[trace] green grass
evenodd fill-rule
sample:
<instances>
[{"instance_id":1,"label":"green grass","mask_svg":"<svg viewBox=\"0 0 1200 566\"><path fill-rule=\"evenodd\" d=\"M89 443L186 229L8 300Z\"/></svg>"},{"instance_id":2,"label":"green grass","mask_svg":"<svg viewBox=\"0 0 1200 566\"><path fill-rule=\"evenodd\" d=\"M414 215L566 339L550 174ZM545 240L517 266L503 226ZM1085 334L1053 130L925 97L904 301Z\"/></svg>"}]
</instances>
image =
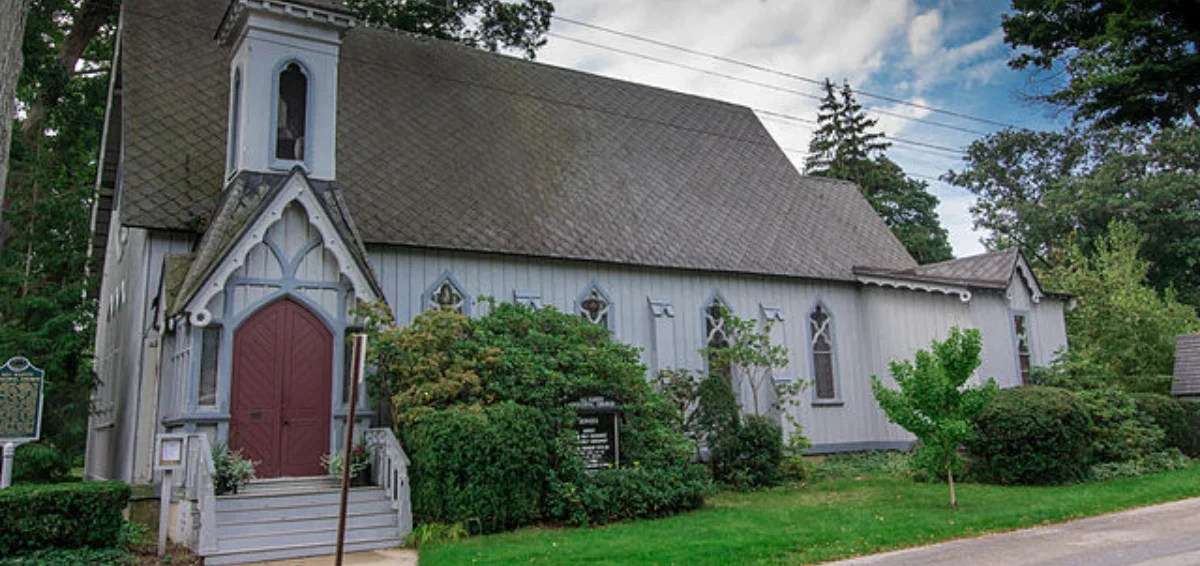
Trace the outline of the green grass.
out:
<instances>
[{"instance_id":1,"label":"green grass","mask_svg":"<svg viewBox=\"0 0 1200 566\"><path fill-rule=\"evenodd\" d=\"M806 487L793 487L753 493L720 493L701 510L665 519L633 522L592 529L529 528L509 533L474 538L421 548L421 566L448 564L681 564L806 564L994 532L1034 526L1196 496L1200 496L1200 464L1175 472L1089 484L1055 487L1004 487L968 484L958 486L960 511L949 511L946 485L914 483L882 476L826 480Z\"/></svg>"}]
</instances>

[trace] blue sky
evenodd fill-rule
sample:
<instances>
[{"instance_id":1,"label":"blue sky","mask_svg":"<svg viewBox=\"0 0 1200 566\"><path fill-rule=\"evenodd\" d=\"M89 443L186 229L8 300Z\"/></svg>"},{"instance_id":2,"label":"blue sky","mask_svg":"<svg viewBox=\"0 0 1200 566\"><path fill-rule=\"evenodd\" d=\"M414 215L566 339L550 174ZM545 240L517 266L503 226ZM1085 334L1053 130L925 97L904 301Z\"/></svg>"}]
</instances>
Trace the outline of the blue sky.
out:
<instances>
[{"instance_id":1,"label":"blue sky","mask_svg":"<svg viewBox=\"0 0 1200 566\"><path fill-rule=\"evenodd\" d=\"M848 81L858 90L1032 129L1056 129L1069 120L1045 105L1024 100L1028 75L1005 67L1011 51L1003 41L999 17L1009 9L1008 0L574 0L556 2L557 15L797 75ZM817 86L780 75L692 55L556 20L551 27L552 36L537 57L542 62L742 104L750 107L814 120L818 101L798 93L820 94ZM982 252L981 233L973 230L969 210L973 195L940 182L931 182L931 189L942 201L939 212L958 257ZM980 135L880 114L879 127L892 137L960 149ZM961 163L955 155L896 144L888 154L912 174L935 177ZM868 109L935 121L985 133L1001 127L860 95L860 100ZM806 149L811 127L759 113L763 122L783 148ZM575 39L740 78L732 80L571 41ZM793 161L801 168L804 154L792 151Z\"/></svg>"}]
</instances>

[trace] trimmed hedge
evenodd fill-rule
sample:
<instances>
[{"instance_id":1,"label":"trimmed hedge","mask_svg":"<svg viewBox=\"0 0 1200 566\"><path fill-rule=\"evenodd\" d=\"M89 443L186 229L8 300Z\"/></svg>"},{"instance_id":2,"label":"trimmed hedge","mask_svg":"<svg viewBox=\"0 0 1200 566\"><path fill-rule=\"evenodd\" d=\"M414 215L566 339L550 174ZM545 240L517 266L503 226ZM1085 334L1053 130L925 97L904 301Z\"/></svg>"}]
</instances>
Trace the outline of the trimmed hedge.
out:
<instances>
[{"instance_id":1,"label":"trimmed hedge","mask_svg":"<svg viewBox=\"0 0 1200 566\"><path fill-rule=\"evenodd\" d=\"M712 446L713 475L715 480L725 483L736 489L749 489L772 486L778 483L780 465L783 460L782 447L782 432L779 426L765 416L747 415L736 429L716 439Z\"/></svg>"},{"instance_id":2,"label":"trimmed hedge","mask_svg":"<svg viewBox=\"0 0 1200 566\"><path fill-rule=\"evenodd\" d=\"M0 557L52 548L108 548L120 544L123 514L131 493L129 485L115 481L44 485L19 485L0 491Z\"/></svg>"},{"instance_id":3,"label":"trimmed hedge","mask_svg":"<svg viewBox=\"0 0 1200 566\"><path fill-rule=\"evenodd\" d=\"M14 456L13 473L13 483L56 483L64 481L70 473L70 464L60 451L51 445L39 442L21 445L17 448Z\"/></svg>"},{"instance_id":4,"label":"trimmed hedge","mask_svg":"<svg viewBox=\"0 0 1200 566\"><path fill-rule=\"evenodd\" d=\"M543 413L538 409L509 402L503 402L489 407L463 406L426 413L405 429L405 448L411 460L411 492L414 517L418 523L448 523L465 522L486 534L530 523L538 519L547 485L551 444L544 434L548 430Z\"/></svg>"},{"instance_id":5,"label":"trimmed hedge","mask_svg":"<svg viewBox=\"0 0 1200 566\"><path fill-rule=\"evenodd\" d=\"M989 481L1002 484L1041 485L1078 481L1086 478L1089 472L1090 456L1093 440L1093 424L1083 401L1070 391L1051 387L1032 386L1001 390L975 420L976 436L968 444L968 450L979 473Z\"/></svg>"},{"instance_id":6,"label":"trimmed hedge","mask_svg":"<svg viewBox=\"0 0 1200 566\"><path fill-rule=\"evenodd\" d=\"M1167 448L1175 448L1187 455L1194 456L1194 430L1192 429L1188 412L1178 400L1166 395L1147 393L1132 394L1139 411L1149 416L1153 421L1164 432L1164 442Z\"/></svg>"},{"instance_id":7,"label":"trimmed hedge","mask_svg":"<svg viewBox=\"0 0 1200 566\"><path fill-rule=\"evenodd\" d=\"M579 483L554 483L548 510L556 519L575 525L601 524L635 518L658 518L701 507L705 498L712 490L712 484L702 466L685 464L677 468L650 468L642 466L603 470L575 477Z\"/></svg>"}]
</instances>

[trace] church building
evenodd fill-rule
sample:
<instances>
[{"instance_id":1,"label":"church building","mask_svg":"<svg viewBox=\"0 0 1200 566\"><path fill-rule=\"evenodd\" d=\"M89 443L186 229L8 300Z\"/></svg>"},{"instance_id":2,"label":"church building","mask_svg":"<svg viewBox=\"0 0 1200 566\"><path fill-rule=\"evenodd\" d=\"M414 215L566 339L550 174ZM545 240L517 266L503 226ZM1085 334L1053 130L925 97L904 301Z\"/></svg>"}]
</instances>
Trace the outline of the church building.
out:
<instances>
[{"instance_id":1,"label":"church building","mask_svg":"<svg viewBox=\"0 0 1200 566\"><path fill-rule=\"evenodd\" d=\"M979 379L994 377L1004 388L1023 384L1032 366L1048 364L1066 344L1063 314L1067 298L1042 289L1022 256L1009 250L919 267L851 183L801 175L749 108L476 50L461 45L362 25L338 0L125 0L122 5L97 185L94 246L103 270L95 351L97 413L90 419L86 476L154 484L154 439L161 433L180 433L239 450L256 462L261 491L230 499L211 496L200 454L192 454L173 534L218 564L319 553L329 529L314 516L306 538L272 530L253 515L252 504L280 491L316 498L320 488L285 482L323 475L321 456L340 450L349 408L347 333L357 324L350 310L359 301L386 300L402 326L428 307L484 315L488 297L577 314L640 349L649 376L663 369L706 370L700 349L726 339L721 312L774 323L771 338L788 349L790 364L773 379L811 384L795 414L818 453L907 447L912 437L887 421L871 393L869 380L957 326L980 329L984 347ZM406 530L402 473L381 479L379 523L352 524L353 549L395 545ZM404 471L403 449L377 435L390 470ZM370 433L377 420L364 394L358 426Z\"/></svg>"}]
</instances>

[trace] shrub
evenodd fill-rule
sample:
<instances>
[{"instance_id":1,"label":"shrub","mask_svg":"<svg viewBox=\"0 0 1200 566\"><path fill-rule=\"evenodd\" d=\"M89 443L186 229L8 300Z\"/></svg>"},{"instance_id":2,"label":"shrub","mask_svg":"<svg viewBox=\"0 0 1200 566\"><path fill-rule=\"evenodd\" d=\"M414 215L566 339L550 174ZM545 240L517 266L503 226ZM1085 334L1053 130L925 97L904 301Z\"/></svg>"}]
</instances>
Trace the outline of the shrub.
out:
<instances>
[{"instance_id":1,"label":"shrub","mask_svg":"<svg viewBox=\"0 0 1200 566\"><path fill-rule=\"evenodd\" d=\"M214 488L217 495L222 495L232 493L237 493L240 488L255 478L255 463L243 457L240 450L229 450L225 444L219 444L213 447L212 454L214 465Z\"/></svg>"},{"instance_id":2,"label":"shrub","mask_svg":"<svg viewBox=\"0 0 1200 566\"><path fill-rule=\"evenodd\" d=\"M0 491L0 556L4 556L52 548L74 548L81 547L100 548L113 547L120 544L123 520L122 514L130 497L130 487L122 482L87 482L47 485L19 485Z\"/></svg>"},{"instance_id":3,"label":"shrub","mask_svg":"<svg viewBox=\"0 0 1200 566\"><path fill-rule=\"evenodd\" d=\"M728 484L736 489L747 489L775 485L778 480L779 467L782 460L782 433L780 427L766 417L754 415L746 415L742 424L712 447L712 455L714 480Z\"/></svg>"},{"instance_id":4,"label":"shrub","mask_svg":"<svg viewBox=\"0 0 1200 566\"><path fill-rule=\"evenodd\" d=\"M1195 458L1200 458L1200 401L1181 401L1181 406L1185 413L1188 433L1188 437L1185 443L1185 447L1181 447L1181 451L1188 456Z\"/></svg>"},{"instance_id":5,"label":"shrub","mask_svg":"<svg viewBox=\"0 0 1200 566\"><path fill-rule=\"evenodd\" d=\"M1162 429L1156 425L1150 416L1138 410L1136 402L1131 395L1114 389L1100 389L1078 392L1079 396L1087 407L1092 423L1093 459L1097 463L1119 462L1143 458L1164 448L1164 434Z\"/></svg>"},{"instance_id":6,"label":"shrub","mask_svg":"<svg viewBox=\"0 0 1200 566\"><path fill-rule=\"evenodd\" d=\"M712 485L700 465L683 464L667 468L654 468L635 465L618 469L603 470L577 477L577 483L556 483L550 507L553 516L567 523L579 525L600 524L627 519L660 517L701 507L705 498L712 490Z\"/></svg>"},{"instance_id":7,"label":"shrub","mask_svg":"<svg viewBox=\"0 0 1200 566\"><path fill-rule=\"evenodd\" d=\"M12 480L17 483L56 483L65 480L70 472L70 463L64 455L53 446L41 442L22 445L18 447L14 456Z\"/></svg>"},{"instance_id":8,"label":"shrub","mask_svg":"<svg viewBox=\"0 0 1200 566\"><path fill-rule=\"evenodd\" d=\"M1192 431L1190 427L1189 414L1178 400L1166 395L1147 393L1139 393L1132 395L1138 410L1148 416L1164 432L1164 443L1166 447L1177 449L1186 454L1192 451Z\"/></svg>"},{"instance_id":9,"label":"shrub","mask_svg":"<svg viewBox=\"0 0 1200 566\"><path fill-rule=\"evenodd\" d=\"M1091 478L1098 481L1105 481L1125 477L1132 477L1181 469L1190 465L1191 460L1177 449L1172 448L1164 451L1152 453L1141 458L1119 462L1100 463L1091 467Z\"/></svg>"},{"instance_id":10,"label":"shrub","mask_svg":"<svg viewBox=\"0 0 1200 566\"><path fill-rule=\"evenodd\" d=\"M136 562L135 557L126 550L121 548L81 548L77 549L51 549L38 551L24 555L0 558L0 566L77 566L81 565L94 566L134 566Z\"/></svg>"},{"instance_id":11,"label":"shrub","mask_svg":"<svg viewBox=\"0 0 1200 566\"><path fill-rule=\"evenodd\" d=\"M456 523L467 522L488 533L527 524L539 518L549 478L551 446L545 417L540 410L510 402L503 402L490 407L464 406L425 413L405 429L405 446L411 461L411 492L414 517L418 522Z\"/></svg>"},{"instance_id":12,"label":"shrub","mask_svg":"<svg viewBox=\"0 0 1200 566\"><path fill-rule=\"evenodd\" d=\"M795 455L786 458L781 462L779 470L779 477L781 481L804 483L809 481L815 476L815 465L803 456Z\"/></svg>"},{"instance_id":13,"label":"shrub","mask_svg":"<svg viewBox=\"0 0 1200 566\"><path fill-rule=\"evenodd\" d=\"M1038 485L1079 481L1087 476L1092 446L1092 423L1085 404L1073 392L1053 387L1031 386L999 391L993 399L974 420L976 435L966 446L980 475L987 480L1002 484Z\"/></svg>"}]
</instances>

